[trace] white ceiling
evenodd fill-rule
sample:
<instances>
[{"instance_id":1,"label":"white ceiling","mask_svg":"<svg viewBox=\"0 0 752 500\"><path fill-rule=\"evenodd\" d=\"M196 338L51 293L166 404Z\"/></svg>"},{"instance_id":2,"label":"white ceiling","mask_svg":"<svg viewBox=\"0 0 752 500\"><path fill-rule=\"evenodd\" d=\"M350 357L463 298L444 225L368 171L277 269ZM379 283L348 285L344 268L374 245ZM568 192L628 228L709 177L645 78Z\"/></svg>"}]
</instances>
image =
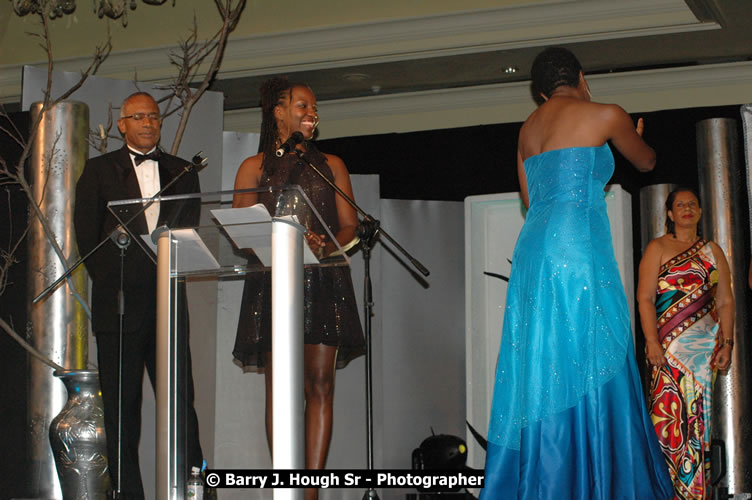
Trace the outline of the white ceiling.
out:
<instances>
[{"instance_id":1,"label":"white ceiling","mask_svg":"<svg viewBox=\"0 0 752 500\"><path fill-rule=\"evenodd\" d=\"M752 53L752 0L565 0L553 2L538 2L467 12L303 31L234 41L229 47L222 75L215 88L226 93L226 109L240 109L257 106L259 83L270 75L284 73L309 84L316 92L319 100L327 100L515 82L528 80L531 61L542 46L554 44L570 47L580 59L588 74L623 72L655 68L671 68L749 60ZM506 72L507 67L517 69L512 73Z\"/></svg>"}]
</instances>

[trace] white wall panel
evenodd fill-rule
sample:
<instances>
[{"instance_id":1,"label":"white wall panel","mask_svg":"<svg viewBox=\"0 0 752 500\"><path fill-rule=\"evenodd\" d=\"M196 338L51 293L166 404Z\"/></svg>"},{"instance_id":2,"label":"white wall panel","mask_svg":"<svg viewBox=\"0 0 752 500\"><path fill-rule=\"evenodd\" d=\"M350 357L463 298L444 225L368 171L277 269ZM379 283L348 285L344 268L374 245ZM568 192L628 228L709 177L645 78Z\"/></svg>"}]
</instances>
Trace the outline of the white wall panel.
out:
<instances>
[{"instance_id":1,"label":"white wall panel","mask_svg":"<svg viewBox=\"0 0 752 500\"><path fill-rule=\"evenodd\" d=\"M381 303L376 310L383 318L382 384L383 404L380 415L383 428L382 440L375 445L383 451L383 466L388 468L411 469L411 453L433 432L463 437L465 426L464 392L463 277L462 203L456 202L401 200L382 200L382 224L400 244L429 269L430 275L424 279L395 251L384 251L383 260ZM383 490L382 499L404 499L406 490Z\"/></svg>"}]
</instances>

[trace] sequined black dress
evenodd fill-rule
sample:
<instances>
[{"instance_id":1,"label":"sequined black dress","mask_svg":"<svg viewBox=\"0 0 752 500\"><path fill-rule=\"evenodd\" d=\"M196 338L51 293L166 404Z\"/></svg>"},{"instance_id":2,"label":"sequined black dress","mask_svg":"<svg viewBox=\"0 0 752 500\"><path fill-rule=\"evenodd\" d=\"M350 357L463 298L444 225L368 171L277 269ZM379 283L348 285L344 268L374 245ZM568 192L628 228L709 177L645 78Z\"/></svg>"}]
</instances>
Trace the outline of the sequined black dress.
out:
<instances>
[{"instance_id":1,"label":"sequined black dress","mask_svg":"<svg viewBox=\"0 0 752 500\"><path fill-rule=\"evenodd\" d=\"M323 344L338 347L336 366L342 368L353 359L365 353L364 338L357 309L349 266L306 267L304 277L304 339L306 344ZM271 351L271 276L268 271L247 274L242 300L240 315L233 355L242 366L253 369L264 366L265 359L264 354ZM295 184L300 186L329 228L332 234L336 235L339 229L334 190L309 167L291 153L274 162L273 168L265 168L259 187ZM307 158L329 178L333 180L333 175L322 154L311 143L307 143ZM259 193L259 202L264 204L271 214L278 214L287 203L278 199L275 193ZM327 234L313 213L296 210L300 222L316 234Z\"/></svg>"}]
</instances>

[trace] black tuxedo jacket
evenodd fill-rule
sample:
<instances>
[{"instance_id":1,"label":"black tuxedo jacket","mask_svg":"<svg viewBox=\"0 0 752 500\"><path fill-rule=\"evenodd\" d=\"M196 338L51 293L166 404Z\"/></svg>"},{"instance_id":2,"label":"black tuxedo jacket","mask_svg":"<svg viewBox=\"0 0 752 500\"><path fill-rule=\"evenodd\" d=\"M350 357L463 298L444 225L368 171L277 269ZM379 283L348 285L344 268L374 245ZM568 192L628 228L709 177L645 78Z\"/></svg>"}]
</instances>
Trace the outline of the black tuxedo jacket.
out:
<instances>
[{"instance_id":1,"label":"black tuxedo jacket","mask_svg":"<svg viewBox=\"0 0 752 500\"><path fill-rule=\"evenodd\" d=\"M113 231L119 224L107 207L107 202L142 197L138 180L126 145L119 150L88 160L77 184L74 214L75 231L80 255L85 256ZM93 284L91 296L92 326L95 333L119 332L119 316L118 297L121 263L120 250L112 240L108 241L84 262ZM123 281L125 311L123 326L124 333L132 332L139 326L148 308L156 308L156 266L136 242L132 242L125 252ZM200 204L197 199L192 206L162 203L158 225L166 224L170 227L190 226L198 223ZM159 160L160 186L164 187L183 171L188 162L177 157L163 153ZM200 191L198 175L195 169L185 174L165 192L161 196L195 193ZM134 233L140 235L148 232L145 216L141 213L129 226Z\"/></svg>"}]
</instances>

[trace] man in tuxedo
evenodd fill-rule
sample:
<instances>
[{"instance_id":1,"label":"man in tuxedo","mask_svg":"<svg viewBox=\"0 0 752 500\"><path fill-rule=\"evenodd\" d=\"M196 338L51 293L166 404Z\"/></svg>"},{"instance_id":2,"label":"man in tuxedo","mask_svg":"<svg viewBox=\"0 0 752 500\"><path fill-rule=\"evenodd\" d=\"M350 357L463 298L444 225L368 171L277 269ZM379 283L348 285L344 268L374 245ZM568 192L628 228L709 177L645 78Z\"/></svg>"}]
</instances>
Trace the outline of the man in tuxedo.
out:
<instances>
[{"instance_id":1,"label":"man in tuxedo","mask_svg":"<svg viewBox=\"0 0 752 500\"><path fill-rule=\"evenodd\" d=\"M117 492L118 460L122 455L120 499L144 499L138 453L140 436L143 374L146 367L153 389L155 383L156 298L156 266L135 241L123 253L115 242L116 238L111 238L84 262L92 281L92 328L96 336L100 381L103 399L109 468L113 489ZM150 94L139 92L127 97L122 104L118 126L126 144L119 150L88 160L77 184L74 217L75 230L80 254L85 256L117 228L118 222L106 207L109 201L151 197L183 172L188 162L163 152L158 147L161 125L160 109ZM186 389L181 398L186 405L186 467L202 466L203 458L198 436L198 422L193 404L194 396L190 352L186 347L187 366ZM185 210L173 210L155 203L128 225L135 235L149 234L160 225L190 225L194 222ZM190 169L165 191L162 196L200 192L196 169ZM119 350L122 329L122 426L121 455L118 454L118 414ZM188 345L187 327L182 334ZM121 258L123 266L121 298ZM183 324L187 325L187 313Z\"/></svg>"}]
</instances>

